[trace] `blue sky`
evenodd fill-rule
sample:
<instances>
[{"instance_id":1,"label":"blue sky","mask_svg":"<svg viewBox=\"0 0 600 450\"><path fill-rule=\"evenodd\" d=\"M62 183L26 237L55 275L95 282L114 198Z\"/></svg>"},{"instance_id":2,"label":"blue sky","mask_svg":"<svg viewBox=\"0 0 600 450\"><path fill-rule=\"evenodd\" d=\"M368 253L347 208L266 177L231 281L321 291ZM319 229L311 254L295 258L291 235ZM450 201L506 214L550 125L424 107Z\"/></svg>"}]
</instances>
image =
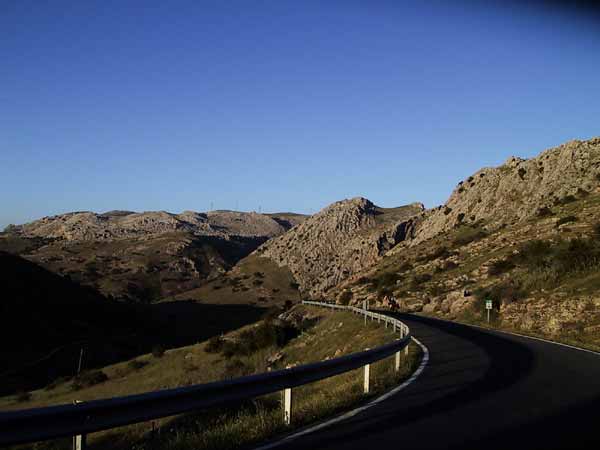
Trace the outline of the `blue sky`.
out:
<instances>
[{"instance_id":1,"label":"blue sky","mask_svg":"<svg viewBox=\"0 0 600 450\"><path fill-rule=\"evenodd\" d=\"M221 209L315 212L331 202L360 195L388 207L421 200L428 207L443 203L457 182L483 166L498 165L511 155L530 157L544 149L575 138L586 139L600 134L600 34L597 17L588 12L563 10L556 2L542 10L539 2L355 1L231 1L47 2L7 0L0 5L0 227L66 211L126 209L171 211Z\"/></svg>"}]
</instances>

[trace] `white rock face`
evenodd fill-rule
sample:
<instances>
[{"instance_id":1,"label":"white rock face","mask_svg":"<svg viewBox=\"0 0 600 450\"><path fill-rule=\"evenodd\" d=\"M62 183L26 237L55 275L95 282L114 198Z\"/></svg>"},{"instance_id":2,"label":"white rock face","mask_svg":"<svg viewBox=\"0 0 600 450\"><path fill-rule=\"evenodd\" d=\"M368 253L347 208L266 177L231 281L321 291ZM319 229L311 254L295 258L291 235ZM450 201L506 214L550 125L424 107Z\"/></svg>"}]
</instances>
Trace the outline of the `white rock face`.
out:
<instances>
[{"instance_id":1,"label":"white rock face","mask_svg":"<svg viewBox=\"0 0 600 450\"><path fill-rule=\"evenodd\" d=\"M365 198L355 198L334 203L283 235L266 243L256 251L258 255L272 259L279 265L288 267L303 290L314 296L320 296L323 292L378 261L384 253L405 238L410 229L408 219L423 210L423 204L414 204L399 208L389 209L379 208Z\"/></svg>"},{"instance_id":2,"label":"white rock face","mask_svg":"<svg viewBox=\"0 0 600 450\"><path fill-rule=\"evenodd\" d=\"M488 221L493 224L512 224L536 215L542 207L552 207L555 203L570 195L576 195L582 191L592 192L600 186L600 137L585 141L572 141L555 148L546 150L536 157L528 160L514 157L509 158L501 167L481 169L466 180L460 182L445 205L425 212L417 227L415 237L410 244L414 245L452 228L461 222L470 223L481 220Z\"/></svg>"},{"instance_id":3,"label":"white rock face","mask_svg":"<svg viewBox=\"0 0 600 450\"><path fill-rule=\"evenodd\" d=\"M211 236L225 238L231 236L272 238L283 233L288 229L272 217L263 214L226 211L216 211L205 213L186 211L180 214L174 214L163 211L137 213L122 211L114 211L102 214L90 212L76 212L43 218L30 223L14 227L12 231L27 237L40 237L64 239L73 241L82 240L100 240L123 239L155 235L177 231L187 231L199 236Z\"/></svg>"}]
</instances>

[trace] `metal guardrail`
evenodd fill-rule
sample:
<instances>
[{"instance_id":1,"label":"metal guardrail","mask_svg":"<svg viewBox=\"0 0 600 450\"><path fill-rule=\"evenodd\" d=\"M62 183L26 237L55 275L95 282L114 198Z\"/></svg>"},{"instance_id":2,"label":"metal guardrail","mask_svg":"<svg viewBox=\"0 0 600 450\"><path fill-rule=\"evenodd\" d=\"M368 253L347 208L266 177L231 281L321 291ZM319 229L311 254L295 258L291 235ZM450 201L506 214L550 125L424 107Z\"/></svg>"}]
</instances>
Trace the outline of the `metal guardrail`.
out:
<instances>
[{"instance_id":1,"label":"metal guardrail","mask_svg":"<svg viewBox=\"0 0 600 450\"><path fill-rule=\"evenodd\" d=\"M364 367L365 392L369 391L369 364L396 354L396 370L398 370L401 350L407 351L410 340L409 328L397 319L364 309L321 302L303 301L304 304L339 310L347 310L378 322L400 333L400 338L388 344L372 349L324 361L271 372L204 384L74 404L22 410L11 412L0 412L0 446L33 442L76 435L78 444L85 443L85 435L90 433L179 414L221 406L281 391L284 399L284 420L288 425L291 420L292 388L334 376L359 368Z\"/></svg>"}]
</instances>

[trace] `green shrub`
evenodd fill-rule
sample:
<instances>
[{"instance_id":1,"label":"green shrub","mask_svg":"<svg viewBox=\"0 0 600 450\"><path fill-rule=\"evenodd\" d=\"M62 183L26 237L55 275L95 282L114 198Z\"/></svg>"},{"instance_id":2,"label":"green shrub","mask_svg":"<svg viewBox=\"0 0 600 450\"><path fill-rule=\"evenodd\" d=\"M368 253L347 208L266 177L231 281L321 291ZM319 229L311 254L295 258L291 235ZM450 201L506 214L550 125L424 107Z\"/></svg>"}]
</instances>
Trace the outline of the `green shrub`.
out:
<instances>
[{"instance_id":1,"label":"green shrub","mask_svg":"<svg viewBox=\"0 0 600 450\"><path fill-rule=\"evenodd\" d=\"M205 351L208 353L218 353L222 351L224 344L224 340L219 336L212 336L208 341L205 347Z\"/></svg>"},{"instance_id":2,"label":"green shrub","mask_svg":"<svg viewBox=\"0 0 600 450\"><path fill-rule=\"evenodd\" d=\"M277 324L270 320L265 320L257 326L243 331L239 335L237 341L225 341L221 349L221 353L227 358L231 358L235 356L245 356L250 355L262 349L273 346L279 347L283 346L292 339L298 336L299 332L296 328L286 324Z\"/></svg>"},{"instance_id":3,"label":"green shrub","mask_svg":"<svg viewBox=\"0 0 600 450\"><path fill-rule=\"evenodd\" d=\"M565 197L558 199L560 198L556 198L554 202L555 205L564 205L577 201L577 198L573 195L566 195Z\"/></svg>"},{"instance_id":4,"label":"green shrub","mask_svg":"<svg viewBox=\"0 0 600 450\"><path fill-rule=\"evenodd\" d=\"M589 239L581 239L563 240L556 242L535 240L521 245L520 253L510 258L526 269L519 276L525 289L529 290L555 287L565 280L577 273L585 273L598 270L600 266L600 242L594 238Z\"/></svg>"},{"instance_id":5,"label":"green shrub","mask_svg":"<svg viewBox=\"0 0 600 450\"><path fill-rule=\"evenodd\" d=\"M429 262L441 258L447 258L453 254L444 246L442 246L435 249L430 253L419 257L416 261L423 262Z\"/></svg>"},{"instance_id":6,"label":"green shrub","mask_svg":"<svg viewBox=\"0 0 600 450\"><path fill-rule=\"evenodd\" d=\"M557 227L564 224L574 222L578 220L578 219L576 216L570 215L569 216L563 217L559 219L556 223L556 225Z\"/></svg>"},{"instance_id":7,"label":"green shrub","mask_svg":"<svg viewBox=\"0 0 600 450\"><path fill-rule=\"evenodd\" d=\"M233 359L227 363L225 367L224 378L229 379L250 375L252 372L252 368L239 359Z\"/></svg>"},{"instance_id":8,"label":"green shrub","mask_svg":"<svg viewBox=\"0 0 600 450\"><path fill-rule=\"evenodd\" d=\"M346 289L340 294L339 299L340 304L344 305L348 305L353 296L352 292L350 290Z\"/></svg>"},{"instance_id":9,"label":"green shrub","mask_svg":"<svg viewBox=\"0 0 600 450\"><path fill-rule=\"evenodd\" d=\"M108 376L104 372L100 370L95 370L91 371L84 372L75 377L71 386L72 390L78 390L82 388L87 387L93 386L104 382L108 380Z\"/></svg>"},{"instance_id":10,"label":"green shrub","mask_svg":"<svg viewBox=\"0 0 600 450\"><path fill-rule=\"evenodd\" d=\"M532 240L522 244L519 249L519 253L510 258L518 262L521 262L529 266L542 266L547 257L552 253L552 243L548 241L538 240Z\"/></svg>"},{"instance_id":11,"label":"green shrub","mask_svg":"<svg viewBox=\"0 0 600 450\"><path fill-rule=\"evenodd\" d=\"M501 274L505 273L515 268L515 264L511 261L507 259L501 259L493 262L489 267L488 273L493 276L497 276Z\"/></svg>"},{"instance_id":12,"label":"green shrub","mask_svg":"<svg viewBox=\"0 0 600 450\"><path fill-rule=\"evenodd\" d=\"M405 272L413 269L413 265L410 262L406 261L399 266L397 270L400 272Z\"/></svg>"},{"instance_id":13,"label":"green shrub","mask_svg":"<svg viewBox=\"0 0 600 450\"><path fill-rule=\"evenodd\" d=\"M475 295L479 302L481 307L483 308L485 300L492 299L494 309L499 310L500 305L512 303L514 301L520 300L526 297L527 293L521 286L520 284L513 282L505 282L483 289L479 289L475 291Z\"/></svg>"},{"instance_id":14,"label":"green shrub","mask_svg":"<svg viewBox=\"0 0 600 450\"><path fill-rule=\"evenodd\" d=\"M545 206L538 209L537 214L538 217L545 217L552 216L553 214L552 210L549 207Z\"/></svg>"},{"instance_id":15,"label":"green shrub","mask_svg":"<svg viewBox=\"0 0 600 450\"><path fill-rule=\"evenodd\" d=\"M132 360L128 363L128 367L134 370L136 370L140 369L148 364L146 361L143 361L135 359L133 360Z\"/></svg>"},{"instance_id":16,"label":"green shrub","mask_svg":"<svg viewBox=\"0 0 600 450\"><path fill-rule=\"evenodd\" d=\"M486 237L487 233L482 229L478 227L462 226L464 227L460 227L453 241L455 246L463 246Z\"/></svg>"},{"instance_id":17,"label":"green shrub","mask_svg":"<svg viewBox=\"0 0 600 450\"><path fill-rule=\"evenodd\" d=\"M432 275L428 273L422 273L424 274L420 274L414 275L412 279L411 278L410 286L412 290L419 288L422 284L427 282L431 280L432 279Z\"/></svg>"}]
</instances>

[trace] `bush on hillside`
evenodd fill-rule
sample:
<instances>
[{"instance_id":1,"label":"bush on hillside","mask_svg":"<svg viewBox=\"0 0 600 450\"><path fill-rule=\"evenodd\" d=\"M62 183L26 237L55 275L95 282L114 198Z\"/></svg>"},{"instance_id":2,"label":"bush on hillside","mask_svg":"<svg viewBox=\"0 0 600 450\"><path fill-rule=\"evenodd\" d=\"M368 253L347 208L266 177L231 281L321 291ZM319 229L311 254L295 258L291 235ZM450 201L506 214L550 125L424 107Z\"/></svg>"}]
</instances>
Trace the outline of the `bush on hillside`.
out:
<instances>
[{"instance_id":1,"label":"bush on hillside","mask_svg":"<svg viewBox=\"0 0 600 450\"><path fill-rule=\"evenodd\" d=\"M348 305L353 296L352 292L350 290L346 289L340 294L339 299L340 304L344 305Z\"/></svg>"},{"instance_id":2,"label":"bush on hillside","mask_svg":"<svg viewBox=\"0 0 600 450\"><path fill-rule=\"evenodd\" d=\"M406 261L399 266L397 270L400 272L405 272L413 269L413 265L410 262Z\"/></svg>"},{"instance_id":3,"label":"bush on hillside","mask_svg":"<svg viewBox=\"0 0 600 450\"><path fill-rule=\"evenodd\" d=\"M515 264L511 261L507 259L501 259L493 262L489 267L488 271L489 275L496 276L500 275L504 273L508 272L514 268L515 268Z\"/></svg>"},{"instance_id":4,"label":"bush on hillside","mask_svg":"<svg viewBox=\"0 0 600 450\"><path fill-rule=\"evenodd\" d=\"M299 332L296 328L286 324L280 324L270 320L265 320L255 327L242 331L239 335L237 341L224 341L220 352L227 358L231 358L235 356L245 356L250 355L262 349L273 346L279 347L283 346L292 339L298 336Z\"/></svg>"},{"instance_id":5,"label":"bush on hillside","mask_svg":"<svg viewBox=\"0 0 600 450\"><path fill-rule=\"evenodd\" d=\"M102 371L98 370L84 372L75 377L71 386L72 390L78 390L82 388L89 387L105 382L109 379L107 375Z\"/></svg>"},{"instance_id":6,"label":"bush on hillside","mask_svg":"<svg viewBox=\"0 0 600 450\"><path fill-rule=\"evenodd\" d=\"M422 274L418 274L414 275L412 279L411 278L410 286L412 290L418 289L422 284L427 282L431 280L432 279L432 275L428 273L424 273Z\"/></svg>"},{"instance_id":7,"label":"bush on hillside","mask_svg":"<svg viewBox=\"0 0 600 450\"><path fill-rule=\"evenodd\" d=\"M131 360L128 364L128 367L133 370L137 370L142 368L148 364L148 362L140 360L134 359L135 360Z\"/></svg>"},{"instance_id":8,"label":"bush on hillside","mask_svg":"<svg viewBox=\"0 0 600 450\"><path fill-rule=\"evenodd\" d=\"M560 205L564 205L573 202L577 201L576 197L573 195L568 195L564 197L556 200L555 204Z\"/></svg>"},{"instance_id":9,"label":"bush on hillside","mask_svg":"<svg viewBox=\"0 0 600 450\"><path fill-rule=\"evenodd\" d=\"M518 283L512 282L505 282L483 289L475 290L475 295L482 309L486 300L492 300L494 309L499 310L501 304L508 304L525 298L527 294Z\"/></svg>"},{"instance_id":10,"label":"bush on hillside","mask_svg":"<svg viewBox=\"0 0 600 450\"><path fill-rule=\"evenodd\" d=\"M460 228L455 237L453 241L455 246L464 246L472 242L485 238L487 234L482 228L476 227L465 226Z\"/></svg>"},{"instance_id":11,"label":"bush on hillside","mask_svg":"<svg viewBox=\"0 0 600 450\"><path fill-rule=\"evenodd\" d=\"M563 217L559 219L556 223L556 225L557 227L564 224L574 222L575 222L579 219L576 216L570 215L569 216Z\"/></svg>"},{"instance_id":12,"label":"bush on hillside","mask_svg":"<svg viewBox=\"0 0 600 450\"><path fill-rule=\"evenodd\" d=\"M224 340L219 336L212 336L208 341L205 347L205 351L208 353L218 353L222 351L224 344Z\"/></svg>"}]
</instances>

